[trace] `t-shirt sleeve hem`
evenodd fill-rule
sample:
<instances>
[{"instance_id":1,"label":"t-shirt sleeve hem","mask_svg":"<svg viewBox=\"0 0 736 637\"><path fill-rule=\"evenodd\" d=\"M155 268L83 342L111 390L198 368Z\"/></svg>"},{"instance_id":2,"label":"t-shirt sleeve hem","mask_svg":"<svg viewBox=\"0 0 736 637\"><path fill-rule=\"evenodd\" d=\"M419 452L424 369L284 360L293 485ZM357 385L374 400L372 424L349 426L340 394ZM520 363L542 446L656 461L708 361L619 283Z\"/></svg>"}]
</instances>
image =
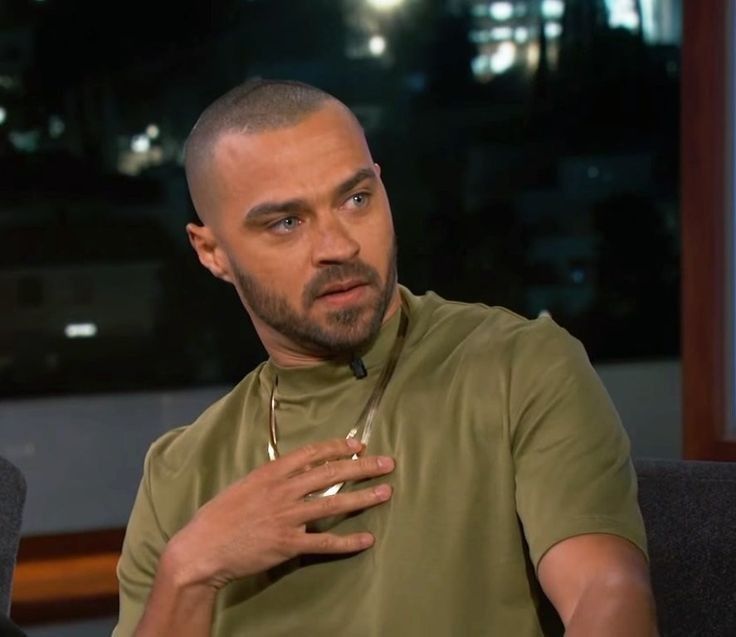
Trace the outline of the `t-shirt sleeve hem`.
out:
<instances>
[{"instance_id":1,"label":"t-shirt sleeve hem","mask_svg":"<svg viewBox=\"0 0 736 637\"><path fill-rule=\"evenodd\" d=\"M566 524L560 527L535 549L530 548L530 556L536 573L538 574L539 564L546 553L554 546L560 542L573 537L589 534L608 534L620 537L630 542L640 549L648 561L648 555L646 538L641 528L637 526L622 524L620 520L601 516L590 516L592 517L573 518Z\"/></svg>"}]
</instances>

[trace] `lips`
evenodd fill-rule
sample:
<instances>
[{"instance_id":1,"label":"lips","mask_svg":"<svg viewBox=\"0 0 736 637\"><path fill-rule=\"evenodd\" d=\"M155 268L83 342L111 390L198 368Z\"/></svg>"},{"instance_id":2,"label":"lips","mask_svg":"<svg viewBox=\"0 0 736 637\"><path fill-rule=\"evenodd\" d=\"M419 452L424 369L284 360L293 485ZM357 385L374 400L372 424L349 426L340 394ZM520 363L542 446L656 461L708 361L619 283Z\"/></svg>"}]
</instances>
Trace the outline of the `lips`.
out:
<instances>
[{"instance_id":1,"label":"lips","mask_svg":"<svg viewBox=\"0 0 736 637\"><path fill-rule=\"evenodd\" d=\"M330 295L344 293L359 287L366 285L366 282L357 280L349 280L351 281L337 283L329 285L322 289L316 298L321 298Z\"/></svg>"}]
</instances>

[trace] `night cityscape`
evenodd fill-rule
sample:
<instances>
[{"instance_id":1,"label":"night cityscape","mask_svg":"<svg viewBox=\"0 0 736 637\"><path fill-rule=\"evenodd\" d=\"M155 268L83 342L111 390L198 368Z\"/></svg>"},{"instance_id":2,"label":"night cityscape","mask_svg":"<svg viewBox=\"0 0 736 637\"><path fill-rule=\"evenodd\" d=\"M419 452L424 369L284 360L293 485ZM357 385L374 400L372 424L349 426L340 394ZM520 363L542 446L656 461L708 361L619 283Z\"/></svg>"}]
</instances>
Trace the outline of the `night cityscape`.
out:
<instances>
[{"instance_id":1,"label":"night cityscape","mask_svg":"<svg viewBox=\"0 0 736 637\"><path fill-rule=\"evenodd\" d=\"M149 2L103 3L90 0L4 0L0 5L0 225L7 244L0 254L0 393L7 396L233 383L265 355L234 292L208 275L199 265L186 240L183 225L194 218L181 165L183 143L199 113L213 99L249 76L299 79L335 94L355 111L365 129L391 199L399 242L399 280L417 293L431 289L448 298L505 306L530 318L546 311L584 343L594 361L677 357L679 350L679 111L682 0L231 0L178 2L175 10Z\"/></svg>"}]
</instances>

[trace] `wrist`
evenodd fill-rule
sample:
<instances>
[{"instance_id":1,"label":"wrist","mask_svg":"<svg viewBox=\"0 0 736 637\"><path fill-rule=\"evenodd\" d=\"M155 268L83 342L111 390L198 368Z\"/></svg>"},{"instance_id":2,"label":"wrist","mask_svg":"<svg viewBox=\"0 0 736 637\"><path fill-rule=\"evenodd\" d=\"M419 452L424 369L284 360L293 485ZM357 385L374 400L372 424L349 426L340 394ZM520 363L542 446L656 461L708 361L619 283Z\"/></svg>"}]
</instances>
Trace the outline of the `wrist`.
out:
<instances>
[{"instance_id":1,"label":"wrist","mask_svg":"<svg viewBox=\"0 0 736 637\"><path fill-rule=\"evenodd\" d=\"M180 532L169 541L161 558L159 566L159 573L164 577L177 589L183 591L200 591L201 596L214 595L225 584L219 582L217 570L208 564L203 545L189 542L187 537Z\"/></svg>"}]
</instances>

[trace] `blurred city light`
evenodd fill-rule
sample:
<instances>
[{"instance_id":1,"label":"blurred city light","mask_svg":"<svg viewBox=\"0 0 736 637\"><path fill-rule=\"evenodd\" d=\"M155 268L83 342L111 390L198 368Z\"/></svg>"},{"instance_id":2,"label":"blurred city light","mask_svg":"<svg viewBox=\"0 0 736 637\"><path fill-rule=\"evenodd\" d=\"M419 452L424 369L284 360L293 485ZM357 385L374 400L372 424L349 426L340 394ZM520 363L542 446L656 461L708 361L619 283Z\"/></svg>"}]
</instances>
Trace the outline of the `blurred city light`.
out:
<instances>
[{"instance_id":1,"label":"blurred city light","mask_svg":"<svg viewBox=\"0 0 736 637\"><path fill-rule=\"evenodd\" d=\"M404 0L368 0L371 5L377 9L382 10L388 10L396 8L402 4Z\"/></svg>"},{"instance_id":2,"label":"blurred city light","mask_svg":"<svg viewBox=\"0 0 736 637\"><path fill-rule=\"evenodd\" d=\"M553 39L557 38L561 35L563 30L561 24L554 22L550 22L545 25L545 34L548 38Z\"/></svg>"},{"instance_id":3,"label":"blurred city light","mask_svg":"<svg viewBox=\"0 0 736 637\"><path fill-rule=\"evenodd\" d=\"M510 27L496 27L491 30L491 39L498 41L504 41L511 40L513 36L513 29Z\"/></svg>"},{"instance_id":4,"label":"blurred city light","mask_svg":"<svg viewBox=\"0 0 736 637\"><path fill-rule=\"evenodd\" d=\"M504 1L506 2L495 2L490 5L490 16L494 19L500 21L504 21L509 19L513 16L514 10L513 4L510 2Z\"/></svg>"},{"instance_id":5,"label":"blurred city light","mask_svg":"<svg viewBox=\"0 0 736 637\"><path fill-rule=\"evenodd\" d=\"M71 323L65 326L64 332L67 338L91 338L96 336L98 331L96 324L89 322L83 323Z\"/></svg>"},{"instance_id":6,"label":"blurred city light","mask_svg":"<svg viewBox=\"0 0 736 637\"><path fill-rule=\"evenodd\" d=\"M375 35L370 38L368 45L369 50L371 54L377 57L383 55L386 49L386 41L384 37L379 35Z\"/></svg>"},{"instance_id":7,"label":"blurred city light","mask_svg":"<svg viewBox=\"0 0 736 637\"><path fill-rule=\"evenodd\" d=\"M499 46L496 52L490 57L490 66L492 71L497 74L500 74L506 71L513 66L516 58L516 46L511 42L502 42Z\"/></svg>"},{"instance_id":8,"label":"blurred city light","mask_svg":"<svg viewBox=\"0 0 736 637\"><path fill-rule=\"evenodd\" d=\"M13 90L17 88L18 84L18 80L10 75L0 75L0 88L8 90Z\"/></svg>"},{"instance_id":9,"label":"blurred city light","mask_svg":"<svg viewBox=\"0 0 736 637\"><path fill-rule=\"evenodd\" d=\"M520 27L515 30L514 39L517 43L522 44L526 43L529 39L529 32L528 28L524 27Z\"/></svg>"},{"instance_id":10,"label":"blurred city light","mask_svg":"<svg viewBox=\"0 0 736 637\"><path fill-rule=\"evenodd\" d=\"M564 13L564 4L563 0L543 0L542 5L542 13L545 18L558 19L562 17Z\"/></svg>"},{"instance_id":11,"label":"blurred city light","mask_svg":"<svg viewBox=\"0 0 736 637\"><path fill-rule=\"evenodd\" d=\"M160 130L157 125L152 123L147 126L145 132L148 138L152 140L157 139L160 134Z\"/></svg>"},{"instance_id":12,"label":"blurred city light","mask_svg":"<svg viewBox=\"0 0 736 637\"><path fill-rule=\"evenodd\" d=\"M132 137L131 144L131 150L137 153L145 153L150 149L151 145L150 140L148 136L144 134L139 134Z\"/></svg>"},{"instance_id":13,"label":"blurred city light","mask_svg":"<svg viewBox=\"0 0 736 637\"><path fill-rule=\"evenodd\" d=\"M49 135L53 138L57 138L61 136L64 132L66 128L65 124L61 117L57 115L53 115L49 118L48 127Z\"/></svg>"},{"instance_id":14,"label":"blurred city light","mask_svg":"<svg viewBox=\"0 0 736 637\"><path fill-rule=\"evenodd\" d=\"M1 106L0 107L0 125L1 125L6 121L7 117L7 112L5 108Z\"/></svg>"},{"instance_id":15,"label":"blurred city light","mask_svg":"<svg viewBox=\"0 0 736 637\"><path fill-rule=\"evenodd\" d=\"M609 12L609 23L611 27L621 27L633 31L637 30L640 25L639 17L636 5L636 0L607 0Z\"/></svg>"},{"instance_id":16,"label":"blurred city light","mask_svg":"<svg viewBox=\"0 0 736 637\"><path fill-rule=\"evenodd\" d=\"M26 153L35 153L38 149L41 138L41 131L37 129L29 129L31 130L17 131L11 131L8 136L9 140L16 150Z\"/></svg>"}]
</instances>

